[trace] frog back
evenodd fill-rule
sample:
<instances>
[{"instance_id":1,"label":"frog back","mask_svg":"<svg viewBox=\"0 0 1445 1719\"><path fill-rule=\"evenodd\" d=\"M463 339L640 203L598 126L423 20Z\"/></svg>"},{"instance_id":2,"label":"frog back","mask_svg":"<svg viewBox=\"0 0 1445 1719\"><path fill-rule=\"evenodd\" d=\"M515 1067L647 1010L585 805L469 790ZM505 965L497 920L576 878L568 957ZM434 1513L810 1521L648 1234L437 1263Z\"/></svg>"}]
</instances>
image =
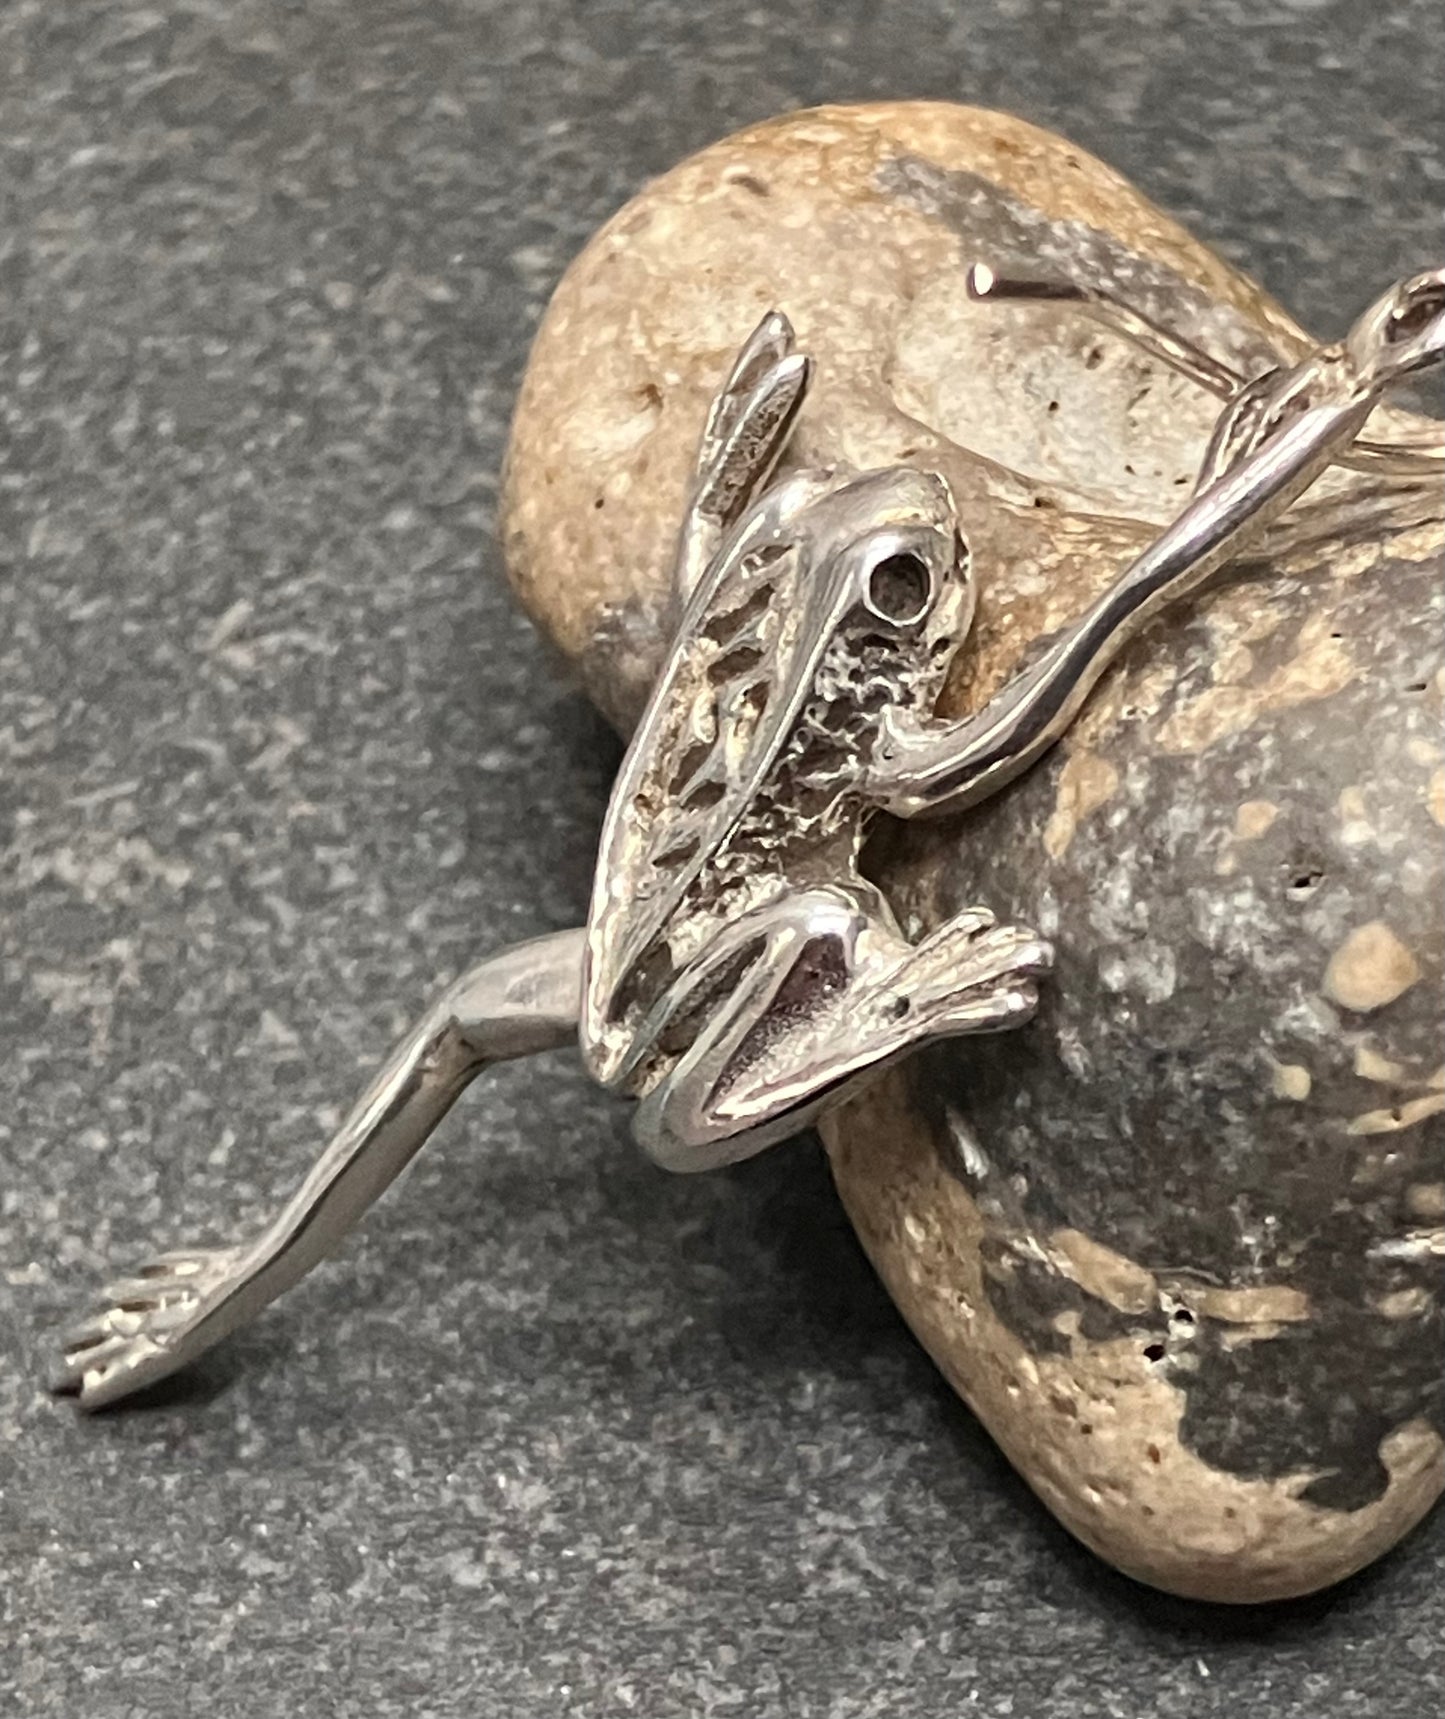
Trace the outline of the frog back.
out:
<instances>
[{"instance_id":1,"label":"frog back","mask_svg":"<svg viewBox=\"0 0 1445 1719\"><path fill-rule=\"evenodd\" d=\"M728 838L747 817L812 692L820 665L843 617L856 600L854 570L838 560L814 561L805 538L779 531L780 510L774 506L745 521L733 544L707 571L686 607L670 654L622 765L604 823L589 921L589 952L582 1032L583 1052L594 1075L605 1082L616 1075L650 1006L672 975L667 935L702 888Z\"/></svg>"}]
</instances>

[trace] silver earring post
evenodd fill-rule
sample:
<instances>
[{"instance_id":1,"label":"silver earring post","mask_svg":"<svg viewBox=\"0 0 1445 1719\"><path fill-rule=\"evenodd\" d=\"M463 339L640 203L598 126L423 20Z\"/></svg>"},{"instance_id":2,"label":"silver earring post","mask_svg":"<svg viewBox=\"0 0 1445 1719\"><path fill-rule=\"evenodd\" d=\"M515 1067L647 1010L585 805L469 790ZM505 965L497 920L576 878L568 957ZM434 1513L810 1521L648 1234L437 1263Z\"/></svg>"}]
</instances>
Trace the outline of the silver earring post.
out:
<instances>
[{"instance_id":1,"label":"silver earring post","mask_svg":"<svg viewBox=\"0 0 1445 1719\"><path fill-rule=\"evenodd\" d=\"M1038 302L1072 306L1126 337L1151 356L1226 403L1234 405L1245 392L1282 373L1276 371L1251 379L1191 341L1164 327L1101 288L1059 277L1031 278L999 276L985 264L973 264L966 273L967 294L976 302L1000 304ZM1333 462L1351 469L1400 480L1445 475L1445 437L1423 425L1411 431L1400 431L1395 440L1381 441L1362 435L1337 451ZM1412 278L1428 283L1429 275Z\"/></svg>"}]
</instances>

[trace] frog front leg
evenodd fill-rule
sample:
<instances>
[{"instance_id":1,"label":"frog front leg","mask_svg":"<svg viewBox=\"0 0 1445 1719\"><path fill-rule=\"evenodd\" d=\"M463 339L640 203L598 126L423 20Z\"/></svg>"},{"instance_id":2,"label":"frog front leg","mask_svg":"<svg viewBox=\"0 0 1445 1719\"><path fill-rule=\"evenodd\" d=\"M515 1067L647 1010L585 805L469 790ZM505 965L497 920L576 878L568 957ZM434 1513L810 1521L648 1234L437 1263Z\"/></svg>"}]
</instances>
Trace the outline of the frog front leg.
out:
<instances>
[{"instance_id":1,"label":"frog front leg","mask_svg":"<svg viewBox=\"0 0 1445 1719\"><path fill-rule=\"evenodd\" d=\"M1242 388L1222 414L1201 466L1199 485L1187 505L1095 601L975 714L953 721L935 721L911 712L885 712L866 784L871 801L897 817L936 816L965 810L997 793L1036 761L1065 733L1105 670L1155 615L1199 590L1208 577L1283 514L1332 464L1349 458L1382 397L1396 384L1445 364L1445 269L1433 269L1399 281L1360 316L1345 339ZM1439 465L1440 443L1433 437L1411 450L1374 444L1365 469L1413 472Z\"/></svg>"},{"instance_id":2,"label":"frog front leg","mask_svg":"<svg viewBox=\"0 0 1445 1719\"><path fill-rule=\"evenodd\" d=\"M816 889L787 894L728 925L703 957L677 980L645 1031L639 1057L656 1048L678 1021L701 1013L701 1023L689 1046L639 1103L634 1132L648 1154L670 1171L701 1171L743 1159L799 1130L900 1056L932 1039L999 1030L1026 1022L1037 1003L1034 979L1051 965L1051 948L1026 928L997 925L985 909L959 915L915 946L895 931L882 901L861 886Z\"/></svg>"}]
</instances>

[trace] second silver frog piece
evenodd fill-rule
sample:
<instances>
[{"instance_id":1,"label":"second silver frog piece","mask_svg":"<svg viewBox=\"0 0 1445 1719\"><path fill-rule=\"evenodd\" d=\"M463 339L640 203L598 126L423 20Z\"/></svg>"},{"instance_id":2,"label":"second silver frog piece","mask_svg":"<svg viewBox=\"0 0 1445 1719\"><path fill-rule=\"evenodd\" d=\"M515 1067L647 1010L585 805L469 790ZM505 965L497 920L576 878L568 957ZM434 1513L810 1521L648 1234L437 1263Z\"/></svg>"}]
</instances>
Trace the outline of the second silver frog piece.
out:
<instances>
[{"instance_id":1,"label":"second silver frog piece","mask_svg":"<svg viewBox=\"0 0 1445 1719\"><path fill-rule=\"evenodd\" d=\"M1226 405L1192 500L1160 537L978 714L950 723L933 714L951 660L966 638L974 601L968 551L944 480L914 469L774 473L807 390L809 371L784 317L770 313L743 348L708 417L681 533L675 578L676 632L611 796L588 924L497 954L447 989L394 1052L291 1199L256 1239L232 1247L166 1254L110 1288L100 1309L68 1334L58 1386L99 1408L173 1373L247 1320L325 1257L408 1162L464 1087L487 1064L576 1040L597 1080L638 1100L637 1135L659 1163L686 1171L736 1160L792 1133L906 1051L929 1039L1005 1028L1028 1020L1051 952L1034 934L972 909L913 942L857 866L864 830L877 809L908 817L965 808L1006 785L1064 732L1107 665L1150 617L1197 585L1336 461L1365 459L1385 477L1438 469L1439 448L1395 450L1360 438L1382 392L1445 355L1445 270L1401 282L1366 312L1345 342L1241 385ZM1208 360L1119 305L1091 304L1209 387ZM1064 283L1003 283L988 275L979 290L1079 299Z\"/></svg>"}]
</instances>

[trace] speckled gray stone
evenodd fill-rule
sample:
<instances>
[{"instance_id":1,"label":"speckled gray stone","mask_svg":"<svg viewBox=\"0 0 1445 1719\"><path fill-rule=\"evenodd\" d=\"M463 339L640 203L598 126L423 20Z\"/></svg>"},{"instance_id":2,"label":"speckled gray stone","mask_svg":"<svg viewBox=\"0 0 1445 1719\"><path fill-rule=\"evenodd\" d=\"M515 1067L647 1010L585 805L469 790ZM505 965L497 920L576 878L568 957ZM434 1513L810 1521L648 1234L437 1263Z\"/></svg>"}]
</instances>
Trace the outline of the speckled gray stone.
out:
<instances>
[{"instance_id":1,"label":"speckled gray stone","mask_svg":"<svg viewBox=\"0 0 1445 1719\"><path fill-rule=\"evenodd\" d=\"M1437 248L1439 12L1425 0L1396 5L926 4L704 11L693 5L52 5L16 0L0 16L0 962L6 1103L0 1121L5 1370L0 1375L0 1710L7 1714L497 1716L746 1712L753 1719L952 1712L1031 1719L1430 1713L1445 1695L1445 1519L1332 1597L1258 1614L1218 1616L1112 1579L1037 1508L909 1340L852 1243L815 1150L806 1143L717 1180L672 1182L634 1159L621 1114L560 1058L507 1071L475 1094L345 1258L205 1366L186 1395L86 1424L39 1392L49 1329L113 1262L170 1239L207 1239L261 1208L431 982L487 944L576 920L615 744L512 613L492 547L494 473L529 330L567 255L648 174L742 122L809 101L898 93L983 99L1070 130L1258 273L1313 325L1336 329L1359 284L1402 271Z\"/></svg>"}]
</instances>

